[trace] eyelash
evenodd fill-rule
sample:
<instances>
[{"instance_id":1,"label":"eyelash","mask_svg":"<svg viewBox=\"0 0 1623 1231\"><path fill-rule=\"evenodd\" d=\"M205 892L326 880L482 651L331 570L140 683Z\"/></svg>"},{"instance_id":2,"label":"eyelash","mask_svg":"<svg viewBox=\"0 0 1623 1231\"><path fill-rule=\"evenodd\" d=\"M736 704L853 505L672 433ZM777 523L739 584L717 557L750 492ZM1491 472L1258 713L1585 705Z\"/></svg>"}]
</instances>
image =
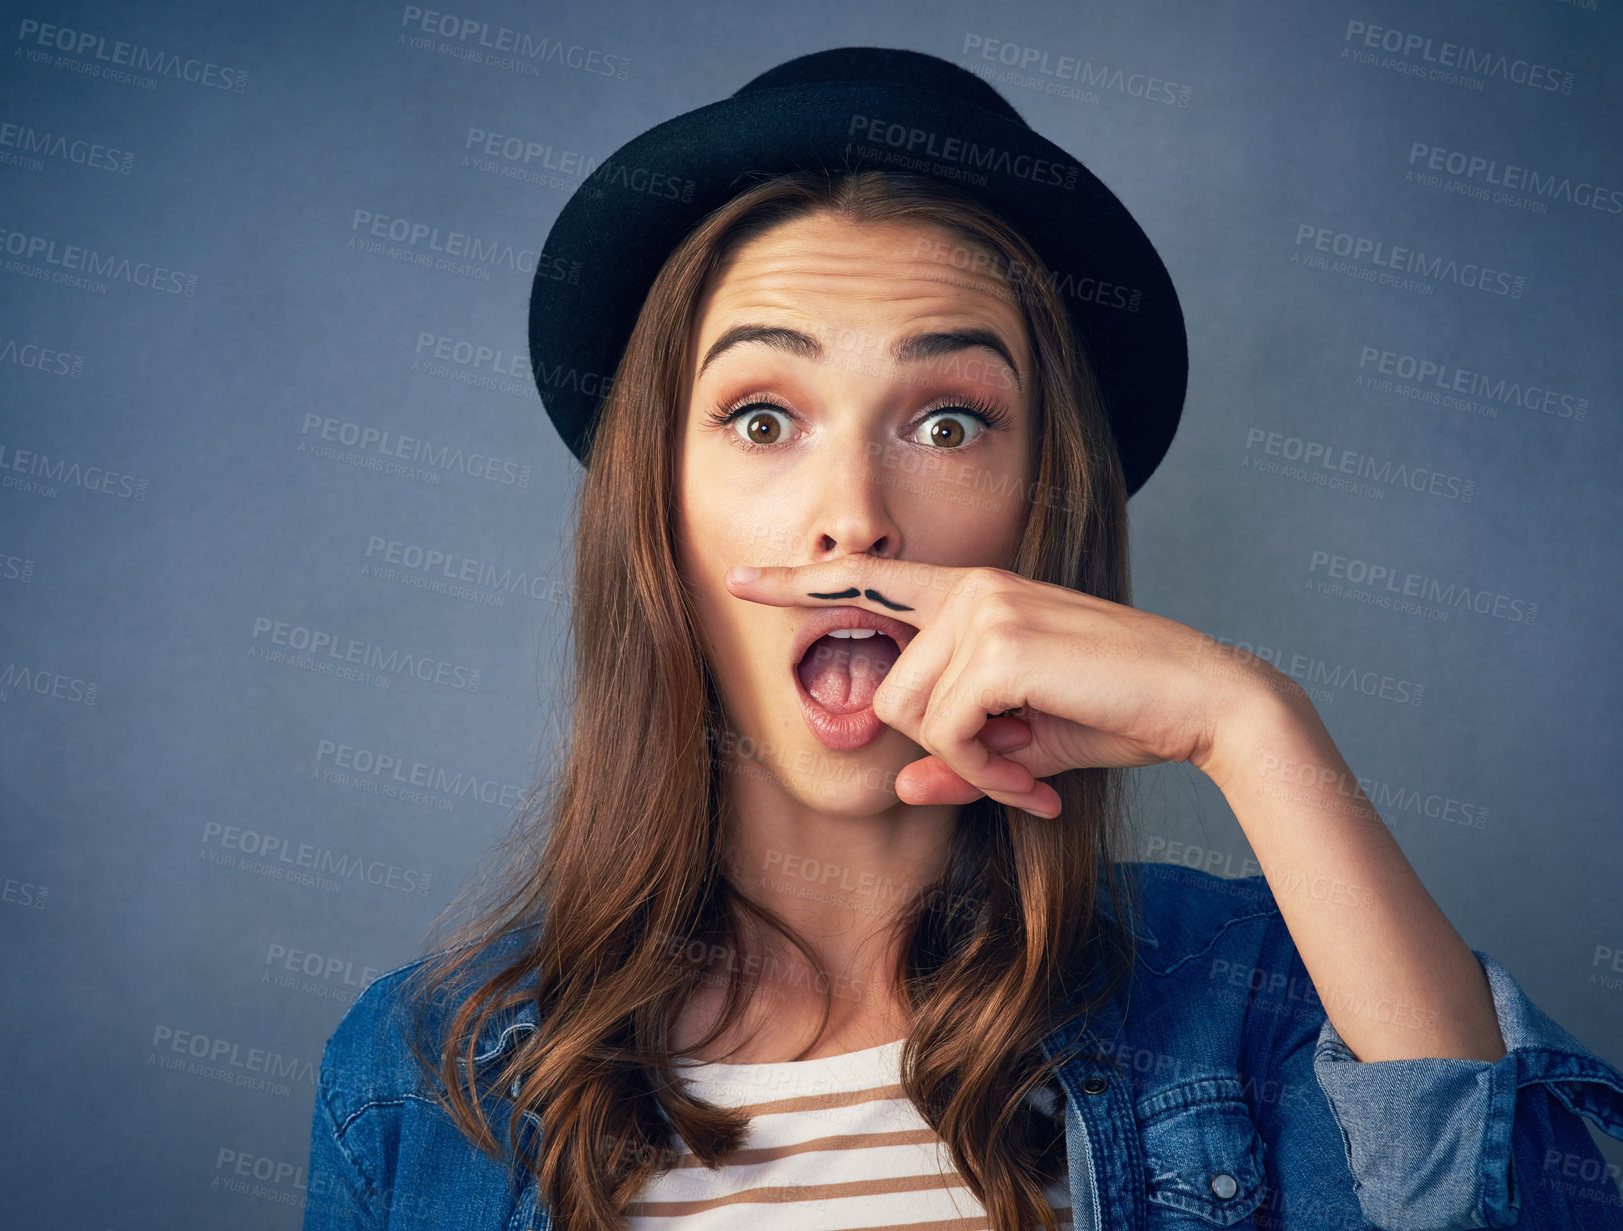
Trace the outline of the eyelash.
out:
<instances>
[{"instance_id":1,"label":"eyelash","mask_svg":"<svg viewBox=\"0 0 1623 1231\"><path fill-rule=\"evenodd\" d=\"M915 428L934 415L950 410L977 419L984 429L995 430L1006 425L1010 418L1009 412L978 395L952 397L926 410L915 424ZM707 414L708 421L723 426L729 426L746 411L762 406L770 407L789 417L794 417L788 408L761 394L749 394ZM778 444L763 444L746 439L735 431L729 433L740 447L750 451L762 451L777 448Z\"/></svg>"}]
</instances>

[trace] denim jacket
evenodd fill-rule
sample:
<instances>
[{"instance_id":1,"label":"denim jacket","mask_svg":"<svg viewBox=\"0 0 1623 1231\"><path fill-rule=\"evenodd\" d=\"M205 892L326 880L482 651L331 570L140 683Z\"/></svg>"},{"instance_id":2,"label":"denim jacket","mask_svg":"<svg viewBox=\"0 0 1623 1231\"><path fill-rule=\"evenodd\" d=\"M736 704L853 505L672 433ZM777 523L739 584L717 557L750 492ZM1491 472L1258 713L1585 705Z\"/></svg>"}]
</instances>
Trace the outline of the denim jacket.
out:
<instances>
[{"instance_id":1,"label":"denim jacket","mask_svg":"<svg viewBox=\"0 0 1623 1231\"><path fill-rule=\"evenodd\" d=\"M1098 1013L1052 1030L1042 1043L1048 1055L1073 1052L1057 1073L1066 1098L1065 1122L1075 1231L1207 1231L1211 1228L1433 1229L1519 1226L1534 1231L1623 1231L1623 1197L1580 1117L1623 1139L1623 1076L1537 1009L1502 965L1481 952L1507 1054L1497 1062L1445 1059L1359 1062L1332 1028L1263 877L1231 880L1169 865L1141 864L1137 959L1131 976ZM552 1225L530 1172L478 1152L437 1106L405 1039L400 1010L410 965L376 980L350 1008L325 1048L314 1112L304 1231L344 1227L540 1231ZM495 1066L536 1024L532 1005L494 1022L480 1041L475 1066ZM1353 1010L1424 1027L1412 1008L1368 1002ZM502 1136L508 1108L491 1118Z\"/></svg>"}]
</instances>

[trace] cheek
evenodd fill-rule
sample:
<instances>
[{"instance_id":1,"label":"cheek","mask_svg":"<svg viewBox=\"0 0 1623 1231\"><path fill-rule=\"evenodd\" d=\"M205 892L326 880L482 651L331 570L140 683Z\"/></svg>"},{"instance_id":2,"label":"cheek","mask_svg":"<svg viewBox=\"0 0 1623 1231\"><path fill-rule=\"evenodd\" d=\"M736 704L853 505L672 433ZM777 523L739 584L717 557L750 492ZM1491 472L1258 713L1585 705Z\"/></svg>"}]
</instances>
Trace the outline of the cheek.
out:
<instances>
[{"instance_id":1,"label":"cheek","mask_svg":"<svg viewBox=\"0 0 1623 1231\"><path fill-rule=\"evenodd\" d=\"M724 590L722 575L728 565L733 562L729 530L729 510L718 497L716 486L700 483L685 491L677 523L684 569L690 582L707 593L719 586Z\"/></svg>"},{"instance_id":2,"label":"cheek","mask_svg":"<svg viewBox=\"0 0 1623 1231\"><path fill-rule=\"evenodd\" d=\"M734 520L731 510L717 497L717 486L696 481L683 490L675 521L678 557L684 583L693 601L711 670L719 677L729 677L737 670L738 654L718 658L721 646L740 644L737 603L726 587L724 576L726 568L745 559L728 528Z\"/></svg>"},{"instance_id":3,"label":"cheek","mask_svg":"<svg viewBox=\"0 0 1623 1231\"><path fill-rule=\"evenodd\" d=\"M985 563L1007 568L1012 563L1030 515L1027 492L1017 473L998 471L990 482L967 484L945 483L908 498L908 503L897 507L911 554L940 563L966 566Z\"/></svg>"},{"instance_id":4,"label":"cheek","mask_svg":"<svg viewBox=\"0 0 1623 1231\"><path fill-rule=\"evenodd\" d=\"M717 459L692 473L684 493L685 520L691 539L690 556L706 565L725 591L723 576L728 567L737 564L767 565L786 562L787 555L799 542L782 528L793 521L796 485L792 478L779 477L775 482L763 482L758 469L727 463L727 459Z\"/></svg>"},{"instance_id":5,"label":"cheek","mask_svg":"<svg viewBox=\"0 0 1623 1231\"><path fill-rule=\"evenodd\" d=\"M717 543L718 505L717 496L718 486L712 466L708 466L702 450L695 450L690 443L685 450L677 485L678 505L675 524L683 567L690 583L702 582L711 570Z\"/></svg>"}]
</instances>

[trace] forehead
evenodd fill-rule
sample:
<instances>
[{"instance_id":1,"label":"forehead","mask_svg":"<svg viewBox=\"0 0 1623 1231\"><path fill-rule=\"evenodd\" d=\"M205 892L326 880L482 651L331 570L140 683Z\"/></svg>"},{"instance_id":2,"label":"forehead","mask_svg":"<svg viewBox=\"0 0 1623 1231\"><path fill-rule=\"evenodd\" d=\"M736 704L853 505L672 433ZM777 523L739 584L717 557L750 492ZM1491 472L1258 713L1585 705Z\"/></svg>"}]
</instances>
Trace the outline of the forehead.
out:
<instances>
[{"instance_id":1,"label":"forehead","mask_svg":"<svg viewBox=\"0 0 1623 1231\"><path fill-rule=\"evenodd\" d=\"M728 327L747 319L772 318L824 337L830 329L888 337L923 326L989 325L1007 340L1022 368L1027 364L1024 320L995 255L945 228L924 222L855 223L826 212L788 221L737 249L719 270L700 303L693 342L701 349Z\"/></svg>"}]
</instances>

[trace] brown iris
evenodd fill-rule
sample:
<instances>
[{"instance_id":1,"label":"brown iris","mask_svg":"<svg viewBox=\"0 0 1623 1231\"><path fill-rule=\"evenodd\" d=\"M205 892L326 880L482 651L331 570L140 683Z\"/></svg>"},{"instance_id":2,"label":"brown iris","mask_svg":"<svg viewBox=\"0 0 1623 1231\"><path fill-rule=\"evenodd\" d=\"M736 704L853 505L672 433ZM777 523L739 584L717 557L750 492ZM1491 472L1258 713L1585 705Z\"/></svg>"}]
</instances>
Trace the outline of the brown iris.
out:
<instances>
[{"instance_id":1,"label":"brown iris","mask_svg":"<svg viewBox=\"0 0 1623 1231\"><path fill-rule=\"evenodd\" d=\"M750 439L756 443L765 444L775 443L781 431L781 427L773 416L762 413L758 413L750 418L746 426L746 432Z\"/></svg>"}]
</instances>

